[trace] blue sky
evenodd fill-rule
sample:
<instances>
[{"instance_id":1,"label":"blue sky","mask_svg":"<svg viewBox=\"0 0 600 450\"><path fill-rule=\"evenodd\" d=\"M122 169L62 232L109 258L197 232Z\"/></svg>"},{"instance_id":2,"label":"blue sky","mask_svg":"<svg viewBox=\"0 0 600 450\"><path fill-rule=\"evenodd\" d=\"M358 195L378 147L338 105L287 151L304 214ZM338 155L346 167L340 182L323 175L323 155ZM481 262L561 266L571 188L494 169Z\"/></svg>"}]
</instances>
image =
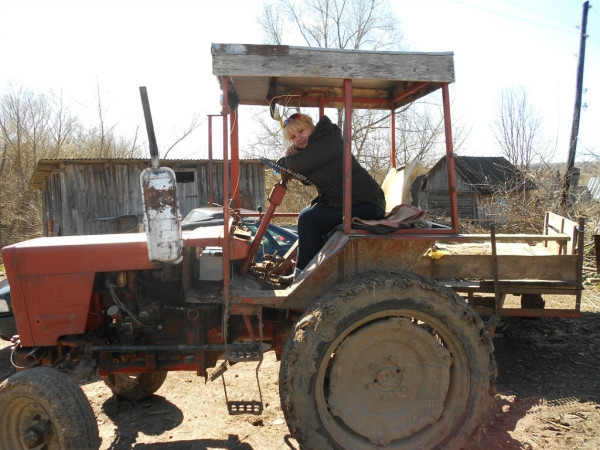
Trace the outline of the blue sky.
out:
<instances>
[{"instance_id":1,"label":"blue sky","mask_svg":"<svg viewBox=\"0 0 600 450\"><path fill-rule=\"evenodd\" d=\"M163 1L149 0L0 0L0 93L6 92L9 84L45 94L51 90L61 95L74 113L90 123L96 120L96 88L100 89L108 123L116 125L120 134L132 133L137 125L145 138L138 86L147 85L160 150L167 148L195 114L203 121L207 114L219 113L219 93L217 81L211 74L210 42L261 43L261 34L255 19L262 7L262 0L221 0L217 2L178 0ZM541 115L545 139L556 149L555 160L566 160L574 103L579 32L583 1L565 0L427 0L392 0L391 4L399 18L406 44L414 51L454 51L457 82L452 86L453 120L471 131L461 153L467 155L498 155L491 126L497 115L502 89L521 86L527 89L531 104ZM600 57L600 7L593 4L589 13L583 100L588 106L582 113L578 154L593 150L600 154ZM171 157L206 158L206 125L172 151ZM248 131L242 128L240 139L242 147Z\"/></svg>"}]
</instances>

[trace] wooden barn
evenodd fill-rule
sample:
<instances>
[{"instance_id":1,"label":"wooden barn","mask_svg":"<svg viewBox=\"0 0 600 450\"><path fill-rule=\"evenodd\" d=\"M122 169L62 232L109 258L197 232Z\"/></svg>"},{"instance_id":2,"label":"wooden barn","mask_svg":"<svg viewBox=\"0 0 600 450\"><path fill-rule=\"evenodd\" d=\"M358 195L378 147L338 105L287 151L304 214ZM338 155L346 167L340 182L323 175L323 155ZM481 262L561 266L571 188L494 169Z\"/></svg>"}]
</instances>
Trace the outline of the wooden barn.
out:
<instances>
[{"instance_id":1,"label":"wooden barn","mask_svg":"<svg viewBox=\"0 0 600 450\"><path fill-rule=\"evenodd\" d=\"M508 206L507 202L511 195L519 195L526 194L535 189L534 183L528 179L513 165L505 157L454 156L455 165L458 209L459 217L472 219L483 225L494 222L499 224L502 220L502 211ZM425 176L419 198L419 206L432 214L439 216L448 216L450 212L448 189L448 174L446 157L443 157Z\"/></svg>"},{"instance_id":2,"label":"wooden barn","mask_svg":"<svg viewBox=\"0 0 600 450\"><path fill-rule=\"evenodd\" d=\"M31 186L42 191L44 230L45 235L71 235L116 233L138 231L142 222L142 200L140 182L140 173L151 164L149 160L135 159L78 159L74 160L39 160L31 180ZM206 205L209 201L209 160L161 160L161 166L171 167L176 175L179 201L182 217L195 207ZM241 160L240 165L240 208L256 209L265 204L264 174L265 166L258 160ZM223 161L212 161L213 180L212 203L222 204L223 194Z\"/></svg>"}]
</instances>

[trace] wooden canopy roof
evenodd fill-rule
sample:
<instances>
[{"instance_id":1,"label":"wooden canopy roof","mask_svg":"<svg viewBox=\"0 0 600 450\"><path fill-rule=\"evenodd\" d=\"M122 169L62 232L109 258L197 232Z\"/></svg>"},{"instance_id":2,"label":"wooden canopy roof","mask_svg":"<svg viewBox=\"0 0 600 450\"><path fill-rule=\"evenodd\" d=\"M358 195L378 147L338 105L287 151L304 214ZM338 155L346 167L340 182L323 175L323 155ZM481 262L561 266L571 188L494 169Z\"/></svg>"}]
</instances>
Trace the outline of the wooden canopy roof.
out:
<instances>
[{"instance_id":1,"label":"wooden canopy roof","mask_svg":"<svg viewBox=\"0 0 600 450\"><path fill-rule=\"evenodd\" d=\"M319 106L323 101L325 107L343 107L343 79L352 79L353 109L389 109L407 104L439 88L445 83L454 82L454 72L453 53L383 52L266 45L228 44L212 44L213 73L221 83L224 76L228 79L228 95L230 105L268 105L276 97L279 104L302 107Z\"/></svg>"}]
</instances>

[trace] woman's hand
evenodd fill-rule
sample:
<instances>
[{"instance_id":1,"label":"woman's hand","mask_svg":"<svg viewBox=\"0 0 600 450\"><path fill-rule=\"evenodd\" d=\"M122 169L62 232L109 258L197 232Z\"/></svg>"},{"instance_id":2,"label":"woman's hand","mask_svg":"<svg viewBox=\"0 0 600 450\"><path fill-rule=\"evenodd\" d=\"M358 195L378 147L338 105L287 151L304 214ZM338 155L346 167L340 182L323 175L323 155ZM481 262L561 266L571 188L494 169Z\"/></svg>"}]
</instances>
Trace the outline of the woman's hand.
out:
<instances>
[{"instance_id":1,"label":"woman's hand","mask_svg":"<svg viewBox=\"0 0 600 450\"><path fill-rule=\"evenodd\" d=\"M285 156L286 157L290 156L299 152L299 151L293 144L286 149ZM286 182L289 181L292 177L284 171L281 172L281 177L282 181Z\"/></svg>"},{"instance_id":2,"label":"woman's hand","mask_svg":"<svg viewBox=\"0 0 600 450\"><path fill-rule=\"evenodd\" d=\"M300 151L293 145L292 145L286 150L285 155L286 157L297 153Z\"/></svg>"},{"instance_id":3,"label":"woman's hand","mask_svg":"<svg viewBox=\"0 0 600 450\"><path fill-rule=\"evenodd\" d=\"M282 181L285 182L289 181L292 178L286 171L282 170L278 172L280 176ZM279 164L284 166L283 161L284 157L279 158L276 162ZM286 156L290 156L287 154L293 146L291 146L286 152Z\"/></svg>"}]
</instances>

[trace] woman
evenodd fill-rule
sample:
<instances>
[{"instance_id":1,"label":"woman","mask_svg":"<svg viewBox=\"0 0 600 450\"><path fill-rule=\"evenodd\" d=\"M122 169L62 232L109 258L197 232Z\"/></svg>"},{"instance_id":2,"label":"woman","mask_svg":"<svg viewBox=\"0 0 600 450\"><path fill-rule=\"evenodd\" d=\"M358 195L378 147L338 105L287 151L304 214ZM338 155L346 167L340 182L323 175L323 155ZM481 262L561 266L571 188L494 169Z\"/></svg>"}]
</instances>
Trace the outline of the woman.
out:
<instances>
[{"instance_id":1,"label":"woman","mask_svg":"<svg viewBox=\"0 0 600 450\"><path fill-rule=\"evenodd\" d=\"M292 171L306 176L317 187L318 195L311 204L300 212L298 219L298 231L299 239L296 272L303 269L318 252L322 246L324 237L334 228L343 222L343 141L341 131L327 116L323 116L315 126L311 118L305 114L297 113L290 116L284 123L284 142L292 145L287 149L285 157L281 158L278 162ZM368 220L375 220L383 218L385 211L385 196L379 185L352 155L352 216Z\"/></svg>"}]
</instances>

